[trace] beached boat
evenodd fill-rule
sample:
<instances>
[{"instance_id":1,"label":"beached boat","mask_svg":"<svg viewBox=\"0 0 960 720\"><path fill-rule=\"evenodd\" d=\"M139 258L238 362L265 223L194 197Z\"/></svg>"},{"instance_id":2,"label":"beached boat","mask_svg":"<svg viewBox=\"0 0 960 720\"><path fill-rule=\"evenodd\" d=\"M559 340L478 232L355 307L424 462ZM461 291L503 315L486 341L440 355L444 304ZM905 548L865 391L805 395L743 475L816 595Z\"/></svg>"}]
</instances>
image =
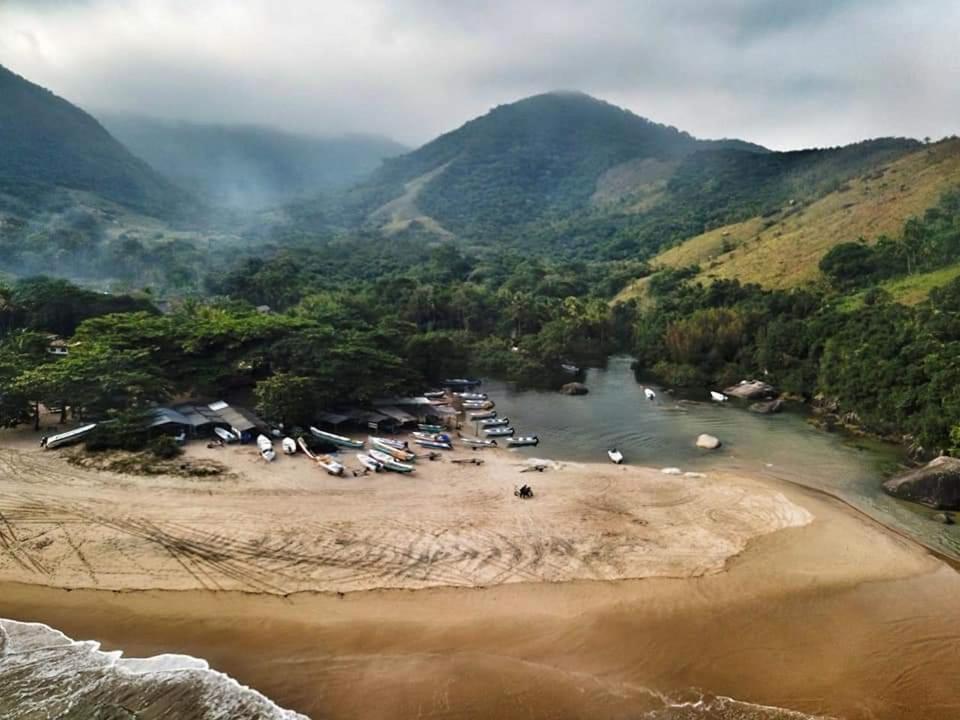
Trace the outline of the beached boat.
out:
<instances>
[{"instance_id":1,"label":"beached boat","mask_svg":"<svg viewBox=\"0 0 960 720\"><path fill-rule=\"evenodd\" d=\"M50 436L46 440L43 444L43 448L50 449L71 444L79 441L92 432L97 426L96 422L90 424L84 425L65 432Z\"/></svg>"},{"instance_id":2,"label":"beached boat","mask_svg":"<svg viewBox=\"0 0 960 720\"><path fill-rule=\"evenodd\" d=\"M388 470L404 473L410 473L414 471L414 466L399 461L387 453L377 450L371 449L368 454L375 460L379 462Z\"/></svg>"},{"instance_id":3,"label":"beached boat","mask_svg":"<svg viewBox=\"0 0 960 720\"><path fill-rule=\"evenodd\" d=\"M423 447L434 449L452 450L452 443L436 440L424 439L416 438L415 443Z\"/></svg>"},{"instance_id":4,"label":"beached boat","mask_svg":"<svg viewBox=\"0 0 960 720\"><path fill-rule=\"evenodd\" d=\"M492 439L468 438L462 438L460 442L469 447L497 447L497 441Z\"/></svg>"},{"instance_id":5,"label":"beached boat","mask_svg":"<svg viewBox=\"0 0 960 720\"><path fill-rule=\"evenodd\" d=\"M493 427L506 426L510 424L509 418L504 417L502 418L496 418L488 419L480 421L480 426L484 428Z\"/></svg>"},{"instance_id":6,"label":"beached boat","mask_svg":"<svg viewBox=\"0 0 960 720\"><path fill-rule=\"evenodd\" d=\"M403 450L408 449L408 442L406 441L388 438L378 437L371 437L370 440L375 440L381 444L384 445Z\"/></svg>"},{"instance_id":7,"label":"beached boat","mask_svg":"<svg viewBox=\"0 0 960 720\"><path fill-rule=\"evenodd\" d=\"M510 447L537 446L539 444L539 440L538 436L521 436L510 438L507 442L507 446Z\"/></svg>"},{"instance_id":8,"label":"beached boat","mask_svg":"<svg viewBox=\"0 0 960 720\"><path fill-rule=\"evenodd\" d=\"M488 419L497 417L497 412L493 410L474 412L469 414L469 419L473 421Z\"/></svg>"},{"instance_id":9,"label":"beached boat","mask_svg":"<svg viewBox=\"0 0 960 720\"><path fill-rule=\"evenodd\" d=\"M442 384L446 387L451 388L464 389L478 386L483 383L480 379L462 378L446 379Z\"/></svg>"},{"instance_id":10,"label":"beached boat","mask_svg":"<svg viewBox=\"0 0 960 720\"><path fill-rule=\"evenodd\" d=\"M394 458L402 462L409 462L415 460L415 454L405 449L401 449L385 443L379 438L370 437L371 447L388 454Z\"/></svg>"},{"instance_id":11,"label":"beached boat","mask_svg":"<svg viewBox=\"0 0 960 720\"><path fill-rule=\"evenodd\" d=\"M648 388L644 388L644 392L645 396L648 400L653 400L656 398L656 394L652 389Z\"/></svg>"},{"instance_id":12,"label":"beached boat","mask_svg":"<svg viewBox=\"0 0 960 720\"><path fill-rule=\"evenodd\" d=\"M282 449L284 453L288 455L294 455L297 451L297 444L292 438L288 437L284 437L281 444Z\"/></svg>"},{"instance_id":13,"label":"beached boat","mask_svg":"<svg viewBox=\"0 0 960 720\"><path fill-rule=\"evenodd\" d=\"M488 395L485 393L461 392L454 392L453 396L465 401L484 401L488 399Z\"/></svg>"},{"instance_id":14,"label":"beached boat","mask_svg":"<svg viewBox=\"0 0 960 720\"><path fill-rule=\"evenodd\" d=\"M728 396L720 392L714 391L710 391L710 395L712 400L716 402L725 402L729 400Z\"/></svg>"},{"instance_id":15,"label":"beached boat","mask_svg":"<svg viewBox=\"0 0 960 720\"><path fill-rule=\"evenodd\" d=\"M445 443L452 444L452 438L447 433L435 433L413 432L412 435L416 440L427 440Z\"/></svg>"},{"instance_id":16,"label":"beached boat","mask_svg":"<svg viewBox=\"0 0 960 720\"><path fill-rule=\"evenodd\" d=\"M317 456L310 448L306 441L304 437L300 436L297 440L298 445L303 453L310 459L316 460Z\"/></svg>"},{"instance_id":17,"label":"beached boat","mask_svg":"<svg viewBox=\"0 0 960 720\"><path fill-rule=\"evenodd\" d=\"M381 471L383 468L383 464L367 454L358 453L356 456L358 460L364 468L377 472Z\"/></svg>"},{"instance_id":18,"label":"beached boat","mask_svg":"<svg viewBox=\"0 0 960 720\"><path fill-rule=\"evenodd\" d=\"M347 437L320 430L312 426L309 429L312 435L316 437L333 443L338 446L356 449L362 448L364 445L363 441L353 440Z\"/></svg>"},{"instance_id":19,"label":"beached boat","mask_svg":"<svg viewBox=\"0 0 960 720\"><path fill-rule=\"evenodd\" d=\"M238 436L232 432L224 428L218 427L214 427L213 432L219 439L228 444L236 442L240 439Z\"/></svg>"},{"instance_id":20,"label":"beached boat","mask_svg":"<svg viewBox=\"0 0 960 720\"><path fill-rule=\"evenodd\" d=\"M329 475L339 476L343 475L345 471L345 466L341 463L329 455L319 455L314 458L318 466L325 470Z\"/></svg>"},{"instance_id":21,"label":"beached boat","mask_svg":"<svg viewBox=\"0 0 960 720\"><path fill-rule=\"evenodd\" d=\"M425 397L432 400L445 398L446 391L440 390L434 391L424 392L423 395Z\"/></svg>"},{"instance_id":22,"label":"beached boat","mask_svg":"<svg viewBox=\"0 0 960 720\"><path fill-rule=\"evenodd\" d=\"M622 464L623 460L623 455L618 449L612 449L607 451L608 456L611 461L616 464Z\"/></svg>"},{"instance_id":23,"label":"beached boat","mask_svg":"<svg viewBox=\"0 0 960 720\"><path fill-rule=\"evenodd\" d=\"M464 410L488 410L495 407L495 402L488 400L483 401L465 401L461 404Z\"/></svg>"},{"instance_id":24,"label":"beached boat","mask_svg":"<svg viewBox=\"0 0 960 720\"><path fill-rule=\"evenodd\" d=\"M443 431L444 427L440 425L430 424L418 424L418 430L423 432L434 433L438 433Z\"/></svg>"},{"instance_id":25,"label":"beached boat","mask_svg":"<svg viewBox=\"0 0 960 720\"><path fill-rule=\"evenodd\" d=\"M509 427L496 427L490 428L484 430L485 435L489 437L506 437L514 435L515 432L513 428Z\"/></svg>"},{"instance_id":26,"label":"beached boat","mask_svg":"<svg viewBox=\"0 0 960 720\"><path fill-rule=\"evenodd\" d=\"M265 435L261 434L257 436L256 440L259 451L264 460L268 462L274 461L276 457L276 453L273 447L273 443L271 439Z\"/></svg>"}]
</instances>

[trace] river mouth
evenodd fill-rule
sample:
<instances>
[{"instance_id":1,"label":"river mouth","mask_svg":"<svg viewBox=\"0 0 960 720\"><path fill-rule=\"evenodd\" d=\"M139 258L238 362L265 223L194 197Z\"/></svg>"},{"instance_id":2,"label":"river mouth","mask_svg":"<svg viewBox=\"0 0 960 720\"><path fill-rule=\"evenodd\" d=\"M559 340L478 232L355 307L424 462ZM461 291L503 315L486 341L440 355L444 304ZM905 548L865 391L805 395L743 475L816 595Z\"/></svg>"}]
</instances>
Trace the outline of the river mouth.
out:
<instances>
[{"instance_id":1,"label":"river mouth","mask_svg":"<svg viewBox=\"0 0 960 720\"><path fill-rule=\"evenodd\" d=\"M606 449L619 448L627 463L698 471L717 469L745 472L785 480L835 495L883 524L905 534L937 552L960 560L960 527L944 525L933 520L934 510L892 498L882 491L881 483L905 461L902 448L879 441L823 431L810 425L804 412L795 408L772 416L749 412L745 402L717 403L670 393L663 387L638 382L631 368L631 357L613 356L605 368L588 368L584 382L590 390L586 395L568 396L552 391L524 389L496 379L485 382L483 389L496 401L499 414L510 418L519 435L538 434L540 446L515 450L526 455L571 461L592 462L606 460ZM724 444L718 451L707 451L696 448L694 442L699 433L715 434ZM644 394L644 387L653 389L657 396L650 401Z\"/></svg>"}]
</instances>

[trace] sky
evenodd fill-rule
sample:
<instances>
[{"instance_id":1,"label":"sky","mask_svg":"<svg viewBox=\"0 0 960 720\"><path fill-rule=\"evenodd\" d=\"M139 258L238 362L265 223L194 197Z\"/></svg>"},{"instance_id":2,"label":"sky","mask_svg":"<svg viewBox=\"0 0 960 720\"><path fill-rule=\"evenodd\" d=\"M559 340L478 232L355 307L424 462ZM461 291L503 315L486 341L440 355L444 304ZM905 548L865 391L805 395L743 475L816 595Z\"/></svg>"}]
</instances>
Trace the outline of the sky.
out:
<instances>
[{"instance_id":1,"label":"sky","mask_svg":"<svg viewBox=\"0 0 960 720\"><path fill-rule=\"evenodd\" d=\"M703 138L738 137L776 149L831 146L884 135L938 138L960 132L960 2L953 0L505 0L0 0L0 63L92 112L110 110L208 122L265 124L313 134L376 133L416 146L500 104L555 89L580 90Z\"/></svg>"}]
</instances>

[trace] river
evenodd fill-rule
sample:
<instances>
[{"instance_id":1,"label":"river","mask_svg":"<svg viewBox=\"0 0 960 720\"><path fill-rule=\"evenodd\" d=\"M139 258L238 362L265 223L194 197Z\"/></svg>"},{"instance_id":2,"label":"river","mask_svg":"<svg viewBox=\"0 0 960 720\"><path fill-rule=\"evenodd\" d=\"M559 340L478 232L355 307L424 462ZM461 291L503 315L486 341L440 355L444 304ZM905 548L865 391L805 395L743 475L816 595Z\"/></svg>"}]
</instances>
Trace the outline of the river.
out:
<instances>
[{"instance_id":1,"label":"river","mask_svg":"<svg viewBox=\"0 0 960 720\"><path fill-rule=\"evenodd\" d=\"M628 463L700 471L719 468L784 479L836 495L886 525L903 532L938 551L960 559L960 526L946 526L931 519L935 511L895 499L882 492L881 482L905 461L901 448L872 440L822 431L809 424L804 408L797 406L777 415L762 415L747 411L745 403L734 401L722 404L675 395L656 385L645 385L657 392L654 400L647 399L631 368L631 358L618 356L611 358L606 368L587 369L584 381L590 391L586 396L567 396L551 391L520 389L499 380L485 381L483 388L496 403L499 414L510 418L519 435L539 435L540 447L517 449L517 453L560 460L589 461L605 460L607 448L619 448ZM717 436L724 443L718 451L696 449L694 441L701 432Z\"/></svg>"}]
</instances>

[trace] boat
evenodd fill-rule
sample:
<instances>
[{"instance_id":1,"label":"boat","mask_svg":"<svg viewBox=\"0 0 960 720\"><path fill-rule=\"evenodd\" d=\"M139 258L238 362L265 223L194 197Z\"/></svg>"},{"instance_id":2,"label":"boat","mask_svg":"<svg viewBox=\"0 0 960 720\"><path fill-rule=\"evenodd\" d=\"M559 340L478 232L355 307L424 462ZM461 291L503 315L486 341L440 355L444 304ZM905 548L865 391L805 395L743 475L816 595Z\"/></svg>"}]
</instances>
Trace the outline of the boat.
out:
<instances>
[{"instance_id":1,"label":"boat","mask_svg":"<svg viewBox=\"0 0 960 720\"><path fill-rule=\"evenodd\" d=\"M408 443L405 441L387 438L370 436L370 440L378 442L382 445L386 445L397 449L404 450L408 449Z\"/></svg>"},{"instance_id":2,"label":"boat","mask_svg":"<svg viewBox=\"0 0 960 720\"><path fill-rule=\"evenodd\" d=\"M488 400L488 395L485 393L459 392L454 392L453 396L465 401L483 401Z\"/></svg>"},{"instance_id":3,"label":"boat","mask_svg":"<svg viewBox=\"0 0 960 720\"><path fill-rule=\"evenodd\" d=\"M489 437L504 437L513 436L515 432L513 428L509 427L504 427L499 427L489 428L484 430L485 435Z\"/></svg>"},{"instance_id":4,"label":"boat","mask_svg":"<svg viewBox=\"0 0 960 720\"><path fill-rule=\"evenodd\" d=\"M480 421L480 426L485 428L489 427L508 426L510 423L509 419L505 417L501 418L496 418L488 419Z\"/></svg>"},{"instance_id":5,"label":"boat","mask_svg":"<svg viewBox=\"0 0 960 720\"><path fill-rule=\"evenodd\" d=\"M624 458L622 453L618 450L614 448L607 451L608 456L611 461L616 464L622 464Z\"/></svg>"},{"instance_id":6,"label":"boat","mask_svg":"<svg viewBox=\"0 0 960 720\"><path fill-rule=\"evenodd\" d=\"M297 450L297 444L292 438L288 437L284 437L281 444L282 449L285 454L290 455L296 454Z\"/></svg>"},{"instance_id":7,"label":"boat","mask_svg":"<svg viewBox=\"0 0 960 720\"><path fill-rule=\"evenodd\" d=\"M414 466L399 461L393 457L386 453L378 450L373 449L369 451L370 457L382 464L384 468L392 471L404 473L410 473L414 471Z\"/></svg>"},{"instance_id":8,"label":"boat","mask_svg":"<svg viewBox=\"0 0 960 720\"><path fill-rule=\"evenodd\" d=\"M488 400L484 401L464 401L462 404L463 409L468 410L488 410L495 407L495 402Z\"/></svg>"},{"instance_id":9,"label":"boat","mask_svg":"<svg viewBox=\"0 0 960 720\"><path fill-rule=\"evenodd\" d=\"M312 435L316 437L333 443L338 446L356 449L362 448L364 445L363 441L354 440L347 437L320 430L312 426L309 429Z\"/></svg>"},{"instance_id":10,"label":"boat","mask_svg":"<svg viewBox=\"0 0 960 720\"><path fill-rule=\"evenodd\" d=\"M382 442L379 438L374 438L370 437L371 447L389 455L397 460L404 462L414 461L416 457L415 454L405 449L401 449Z\"/></svg>"},{"instance_id":11,"label":"boat","mask_svg":"<svg viewBox=\"0 0 960 720\"><path fill-rule=\"evenodd\" d=\"M300 436L297 440L297 443L304 454L311 459L316 460L317 456L310 448L306 441L304 437Z\"/></svg>"},{"instance_id":12,"label":"boat","mask_svg":"<svg viewBox=\"0 0 960 720\"><path fill-rule=\"evenodd\" d=\"M647 399L649 400L653 400L656 398L656 394L652 389L644 387L644 393Z\"/></svg>"},{"instance_id":13,"label":"boat","mask_svg":"<svg viewBox=\"0 0 960 720\"><path fill-rule=\"evenodd\" d=\"M345 469L344 465L329 455L322 455L314 457L316 463L330 475L339 476L343 475Z\"/></svg>"},{"instance_id":14,"label":"boat","mask_svg":"<svg viewBox=\"0 0 960 720\"><path fill-rule=\"evenodd\" d=\"M273 443L271 439L265 435L261 434L257 436L256 440L261 456L268 462L274 461L276 457L276 453L273 447Z\"/></svg>"},{"instance_id":15,"label":"boat","mask_svg":"<svg viewBox=\"0 0 960 720\"><path fill-rule=\"evenodd\" d=\"M93 423L81 426L65 432L50 436L42 443L44 448L51 449L71 444L79 441L92 432L97 427L97 423Z\"/></svg>"},{"instance_id":16,"label":"boat","mask_svg":"<svg viewBox=\"0 0 960 720\"><path fill-rule=\"evenodd\" d=\"M483 383L480 379L462 378L446 379L442 384L446 387L451 388L462 388L464 389L478 386Z\"/></svg>"},{"instance_id":17,"label":"boat","mask_svg":"<svg viewBox=\"0 0 960 720\"><path fill-rule=\"evenodd\" d=\"M418 424L418 430L425 432L432 433L438 433L443 431L444 427L440 425L430 424Z\"/></svg>"},{"instance_id":18,"label":"boat","mask_svg":"<svg viewBox=\"0 0 960 720\"><path fill-rule=\"evenodd\" d=\"M565 372L569 374L574 375L579 374L581 368L571 363L561 363L560 368Z\"/></svg>"},{"instance_id":19,"label":"boat","mask_svg":"<svg viewBox=\"0 0 960 720\"><path fill-rule=\"evenodd\" d=\"M716 402L725 402L729 400L728 396L720 392L714 391L710 391L710 395L712 400Z\"/></svg>"},{"instance_id":20,"label":"boat","mask_svg":"<svg viewBox=\"0 0 960 720\"><path fill-rule=\"evenodd\" d=\"M218 427L214 427L213 432L219 439L228 444L236 442L240 439L236 434L224 428Z\"/></svg>"},{"instance_id":21,"label":"boat","mask_svg":"<svg viewBox=\"0 0 960 720\"><path fill-rule=\"evenodd\" d=\"M422 396L432 400L445 398L446 391L440 390L435 391L424 392Z\"/></svg>"},{"instance_id":22,"label":"boat","mask_svg":"<svg viewBox=\"0 0 960 720\"><path fill-rule=\"evenodd\" d=\"M537 446L539 444L539 440L538 436L521 436L510 438L507 442L507 446L510 447Z\"/></svg>"},{"instance_id":23,"label":"boat","mask_svg":"<svg viewBox=\"0 0 960 720\"><path fill-rule=\"evenodd\" d=\"M358 453L356 456L358 460L364 468L377 472L381 471L383 468L383 464L366 454Z\"/></svg>"},{"instance_id":24,"label":"boat","mask_svg":"<svg viewBox=\"0 0 960 720\"><path fill-rule=\"evenodd\" d=\"M493 410L488 410L486 411L474 412L469 414L469 419L474 421L488 419L497 417L497 412Z\"/></svg>"},{"instance_id":25,"label":"boat","mask_svg":"<svg viewBox=\"0 0 960 720\"><path fill-rule=\"evenodd\" d=\"M414 441L420 446L433 449L452 450L452 443L437 440L419 439L419 438Z\"/></svg>"},{"instance_id":26,"label":"boat","mask_svg":"<svg viewBox=\"0 0 960 720\"><path fill-rule=\"evenodd\" d=\"M492 439L468 438L462 438L460 442L469 447L497 447L497 441Z\"/></svg>"}]
</instances>

